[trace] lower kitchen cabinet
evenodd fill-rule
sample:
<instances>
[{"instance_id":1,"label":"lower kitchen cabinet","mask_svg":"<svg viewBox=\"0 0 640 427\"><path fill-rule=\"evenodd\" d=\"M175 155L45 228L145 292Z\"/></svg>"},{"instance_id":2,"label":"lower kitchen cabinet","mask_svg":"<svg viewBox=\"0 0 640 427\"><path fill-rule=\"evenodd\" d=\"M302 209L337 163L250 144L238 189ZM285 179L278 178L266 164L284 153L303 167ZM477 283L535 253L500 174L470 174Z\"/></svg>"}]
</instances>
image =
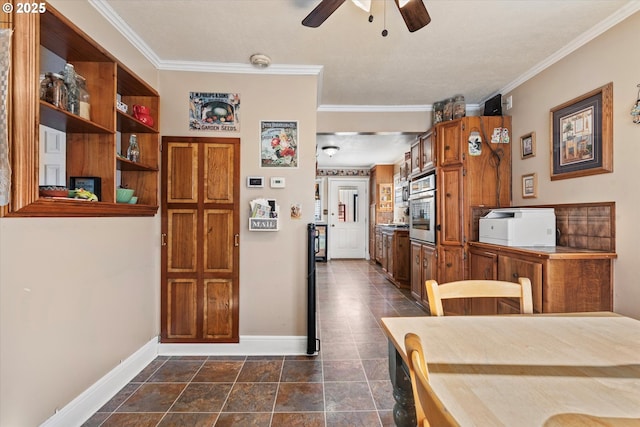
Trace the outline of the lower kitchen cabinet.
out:
<instances>
[{"instance_id":1,"label":"lower kitchen cabinet","mask_svg":"<svg viewBox=\"0 0 640 427\"><path fill-rule=\"evenodd\" d=\"M428 299L425 287L425 280L436 280L437 264L437 254L435 246L417 241L411 241L411 293L414 298L426 308L428 308Z\"/></svg>"},{"instance_id":2,"label":"lower kitchen cabinet","mask_svg":"<svg viewBox=\"0 0 640 427\"><path fill-rule=\"evenodd\" d=\"M387 278L399 288L410 288L410 263L409 259L410 253L410 245L408 229L395 227L379 226L381 239L381 257L379 261Z\"/></svg>"},{"instance_id":3,"label":"lower kitchen cabinet","mask_svg":"<svg viewBox=\"0 0 640 427\"><path fill-rule=\"evenodd\" d=\"M538 313L551 313L605 311L611 311L613 307L612 293L613 281L613 261L616 257L616 253L585 250L558 246L554 248L534 248L508 247L471 241L469 253L470 278L475 279L503 280L516 282L519 277L527 277L531 280L534 311ZM499 299L488 299L480 306L468 308L470 314L497 314L520 313L518 300L501 298Z\"/></svg>"}]
</instances>

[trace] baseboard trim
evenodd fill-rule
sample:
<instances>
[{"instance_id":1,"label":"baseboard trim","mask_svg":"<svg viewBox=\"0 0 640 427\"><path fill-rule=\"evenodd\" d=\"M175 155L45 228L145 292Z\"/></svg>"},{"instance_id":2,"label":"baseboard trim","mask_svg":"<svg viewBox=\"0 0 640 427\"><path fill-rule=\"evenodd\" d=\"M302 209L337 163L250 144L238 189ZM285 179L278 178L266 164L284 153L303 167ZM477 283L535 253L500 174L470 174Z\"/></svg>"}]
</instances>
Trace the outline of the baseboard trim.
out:
<instances>
[{"instance_id":1,"label":"baseboard trim","mask_svg":"<svg viewBox=\"0 0 640 427\"><path fill-rule=\"evenodd\" d=\"M40 427L59 427L80 426L128 383L157 356L158 337L154 337L142 347L78 396L43 423Z\"/></svg>"},{"instance_id":2,"label":"baseboard trim","mask_svg":"<svg viewBox=\"0 0 640 427\"><path fill-rule=\"evenodd\" d=\"M53 416L45 421L40 427L59 427L80 426L138 374L143 369L159 355L166 356L194 356L203 355L212 356L251 355L306 355L306 336L240 336L240 343L226 344L160 344L156 336L65 406Z\"/></svg>"},{"instance_id":3,"label":"baseboard trim","mask_svg":"<svg viewBox=\"0 0 640 427\"><path fill-rule=\"evenodd\" d=\"M212 356L259 355L257 356L272 355L305 355L307 339L305 336L240 336L240 343L218 344L158 344L158 355L169 356L201 355Z\"/></svg>"}]
</instances>

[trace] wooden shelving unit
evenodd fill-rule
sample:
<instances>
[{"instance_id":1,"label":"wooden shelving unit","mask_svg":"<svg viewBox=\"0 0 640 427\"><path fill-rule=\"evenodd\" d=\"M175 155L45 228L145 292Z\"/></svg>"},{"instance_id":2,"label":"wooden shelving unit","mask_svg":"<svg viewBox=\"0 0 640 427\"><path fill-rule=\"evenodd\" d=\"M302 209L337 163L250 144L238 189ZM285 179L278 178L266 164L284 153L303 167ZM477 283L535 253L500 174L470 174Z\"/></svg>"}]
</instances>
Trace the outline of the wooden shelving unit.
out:
<instances>
[{"instance_id":1,"label":"wooden shelving unit","mask_svg":"<svg viewBox=\"0 0 640 427\"><path fill-rule=\"evenodd\" d=\"M47 3L44 14L15 14L11 16L14 27L14 53L12 61L10 120L11 124L10 143L12 154L11 164L14 171L11 204L0 211L1 216L152 216L158 211L159 135L159 95L155 90L60 13ZM88 176L101 178L102 198L99 202L44 198L38 196L39 170L39 124L66 133L66 179L68 185L70 176ZM47 65L41 63L42 57L54 58L56 63L72 63L78 74L84 76L91 99L91 115L89 121L39 99L40 74L58 70L44 69ZM118 154L126 154L129 136L136 133L141 154L139 163L133 163ZM139 204L117 204L115 194L118 186L134 189ZM131 115L135 103L150 108L154 123L153 127L141 122ZM116 109L117 96L129 106L129 113L124 113Z\"/></svg>"}]
</instances>

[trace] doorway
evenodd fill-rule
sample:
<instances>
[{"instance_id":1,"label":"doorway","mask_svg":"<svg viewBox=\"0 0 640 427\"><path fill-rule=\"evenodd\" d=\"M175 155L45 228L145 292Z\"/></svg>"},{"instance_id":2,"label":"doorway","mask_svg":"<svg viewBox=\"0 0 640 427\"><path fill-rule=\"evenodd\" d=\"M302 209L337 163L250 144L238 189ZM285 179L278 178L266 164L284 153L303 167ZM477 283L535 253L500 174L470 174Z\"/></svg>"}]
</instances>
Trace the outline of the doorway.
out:
<instances>
[{"instance_id":1,"label":"doorway","mask_svg":"<svg viewBox=\"0 0 640 427\"><path fill-rule=\"evenodd\" d=\"M353 179L329 179L328 206L329 213L328 217L329 235L328 239L329 249L328 254L330 259L337 258L364 259L367 252L368 194L368 178Z\"/></svg>"}]
</instances>

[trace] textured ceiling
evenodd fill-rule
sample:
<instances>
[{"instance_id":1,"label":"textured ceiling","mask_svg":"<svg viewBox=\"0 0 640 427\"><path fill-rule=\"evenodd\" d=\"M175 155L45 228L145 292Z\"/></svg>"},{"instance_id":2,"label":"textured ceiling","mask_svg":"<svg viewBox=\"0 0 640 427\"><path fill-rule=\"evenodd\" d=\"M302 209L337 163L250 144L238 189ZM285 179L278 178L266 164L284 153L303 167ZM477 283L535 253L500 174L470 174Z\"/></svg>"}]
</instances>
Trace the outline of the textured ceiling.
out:
<instances>
[{"instance_id":1,"label":"textured ceiling","mask_svg":"<svg viewBox=\"0 0 640 427\"><path fill-rule=\"evenodd\" d=\"M317 29L301 26L302 19L318 4L320 0L88 0L119 27L160 69L235 67L238 71L257 72L248 63L251 54L262 53L272 57L272 66L260 72L284 74L295 72L321 73L319 107L330 109L336 106L354 108L420 106L428 112L432 103L462 93L470 104L480 104L493 94L511 88L581 45L640 8L638 0L423 0L433 20L429 25L413 33L408 32L393 0L372 0L373 23L368 23L368 14L347 1ZM382 28L388 29L389 36L381 37Z\"/></svg>"}]
</instances>

